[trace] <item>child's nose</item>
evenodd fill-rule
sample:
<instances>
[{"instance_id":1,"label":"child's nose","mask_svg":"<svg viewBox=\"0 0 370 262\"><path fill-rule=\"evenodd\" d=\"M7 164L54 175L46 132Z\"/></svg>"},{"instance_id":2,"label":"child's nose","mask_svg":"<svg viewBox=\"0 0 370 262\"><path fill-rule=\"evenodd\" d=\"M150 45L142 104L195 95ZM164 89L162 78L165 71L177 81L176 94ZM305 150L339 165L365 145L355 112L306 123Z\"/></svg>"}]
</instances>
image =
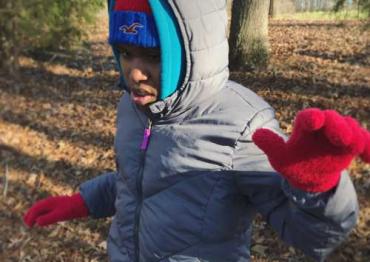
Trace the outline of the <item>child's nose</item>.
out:
<instances>
[{"instance_id":1,"label":"child's nose","mask_svg":"<svg viewBox=\"0 0 370 262\"><path fill-rule=\"evenodd\" d=\"M137 65L135 65L131 68L130 72L130 76L133 81L137 83L141 82L139 81L144 81L148 79L149 77L148 73L147 72L143 66Z\"/></svg>"},{"instance_id":2,"label":"child's nose","mask_svg":"<svg viewBox=\"0 0 370 262\"><path fill-rule=\"evenodd\" d=\"M138 82L147 80L148 78L147 74L141 69L137 68L133 68L130 73L130 76L133 81L138 83Z\"/></svg>"}]
</instances>

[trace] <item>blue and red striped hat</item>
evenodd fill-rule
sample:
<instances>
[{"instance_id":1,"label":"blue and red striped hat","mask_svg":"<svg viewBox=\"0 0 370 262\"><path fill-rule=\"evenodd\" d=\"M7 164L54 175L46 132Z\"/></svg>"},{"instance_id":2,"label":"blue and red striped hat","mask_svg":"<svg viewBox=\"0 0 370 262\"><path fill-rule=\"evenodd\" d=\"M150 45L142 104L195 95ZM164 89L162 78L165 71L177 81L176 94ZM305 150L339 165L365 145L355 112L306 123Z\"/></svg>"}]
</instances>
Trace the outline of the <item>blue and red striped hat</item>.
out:
<instances>
[{"instance_id":1,"label":"blue and red striped hat","mask_svg":"<svg viewBox=\"0 0 370 262\"><path fill-rule=\"evenodd\" d=\"M122 44L129 44L146 48L153 47L158 47L160 46L158 33L156 28L156 24L148 0L116 0L110 14L110 21L109 42L111 45Z\"/></svg>"}]
</instances>

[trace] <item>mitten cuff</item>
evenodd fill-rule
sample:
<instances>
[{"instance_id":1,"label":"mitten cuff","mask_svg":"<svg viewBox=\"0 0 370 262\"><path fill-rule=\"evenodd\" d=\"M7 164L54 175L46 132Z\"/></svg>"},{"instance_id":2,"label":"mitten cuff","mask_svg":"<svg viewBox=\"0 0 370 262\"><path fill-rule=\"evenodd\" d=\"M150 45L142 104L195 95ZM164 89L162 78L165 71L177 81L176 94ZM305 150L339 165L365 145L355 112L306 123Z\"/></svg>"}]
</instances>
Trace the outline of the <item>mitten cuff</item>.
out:
<instances>
[{"instance_id":1,"label":"mitten cuff","mask_svg":"<svg viewBox=\"0 0 370 262\"><path fill-rule=\"evenodd\" d=\"M339 182L341 173L337 173L339 174L335 174L329 175L325 174L325 176L321 176L318 174L313 177L301 179L298 179L301 177L296 176L288 178L287 178L289 183L291 186L304 191L307 192L316 193L320 193L329 191L337 186Z\"/></svg>"},{"instance_id":2,"label":"mitten cuff","mask_svg":"<svg viewBox=\"0 0 370 262\"><path fill-rule=\"evenodd\" d=\"M70 197L70 202L72 205L71 212L71 216L74 218L81 218L86 217L89 215L89 211L87 207L85 202L80 193L76 193Z\"/></svg>"},{"instance_id":3,"label":"mitten cuff","mask_svg":"<svg viewBox=\"0 0 370 262\"><path fill-rule=\"evenodd\" d=\"M284 179L282 183L282 188L286 196L296 205L302 208L317 209L323 208L326 206L329 199L333 194L334 190L330 190L325 192L308 192L300 189L291 185L288 181Z\"/></svg>"}]
</instances>

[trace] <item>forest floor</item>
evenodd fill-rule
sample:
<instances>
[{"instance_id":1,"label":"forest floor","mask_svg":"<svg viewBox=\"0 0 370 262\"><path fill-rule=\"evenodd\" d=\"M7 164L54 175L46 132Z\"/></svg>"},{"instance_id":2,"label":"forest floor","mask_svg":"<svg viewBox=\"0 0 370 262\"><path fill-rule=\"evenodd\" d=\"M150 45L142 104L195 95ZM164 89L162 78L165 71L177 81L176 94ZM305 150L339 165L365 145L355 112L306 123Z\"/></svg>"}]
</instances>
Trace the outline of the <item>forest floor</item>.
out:
<instances>
[{"instance_id":1,"label":"forest floor","mask_svg":"<svg viewBox=\"0 0 370 262\"><path fill-rule=\"evenodd\" d=\"M72 53L35 53L21 57L20 75L14 78L0 71L0 261L107 261L106 240L110 220L87 220L66 222L40 229L27 229L22 222L22 215L37 200L50 195L68 194L76 191L80 183L101 173L114 168L113 140L115 129L115 109L121 93L112 89L118 76L114 68L111 52L106 42L107 24L102 22L95 27L86 46ZM358 21L311 21L271 20L270 25L271 55L270 67L253 73L233 72L231 78L247 86L265 98L275 108L282 127L287 133L291 132L291 123L297 111L307 107L330 108L357 118L365 127L370 128L370 61L369 32L363 30L363 24ZM350 170L360 203L360 218L356 227L347 240L330 257L327 261L370 261L370 167L357 160L352 163ZM252 252L255 261L311 261L299 252L277 240L277 236L261 219L257 219L254 225Z\"/></svg>"}]
</instances>

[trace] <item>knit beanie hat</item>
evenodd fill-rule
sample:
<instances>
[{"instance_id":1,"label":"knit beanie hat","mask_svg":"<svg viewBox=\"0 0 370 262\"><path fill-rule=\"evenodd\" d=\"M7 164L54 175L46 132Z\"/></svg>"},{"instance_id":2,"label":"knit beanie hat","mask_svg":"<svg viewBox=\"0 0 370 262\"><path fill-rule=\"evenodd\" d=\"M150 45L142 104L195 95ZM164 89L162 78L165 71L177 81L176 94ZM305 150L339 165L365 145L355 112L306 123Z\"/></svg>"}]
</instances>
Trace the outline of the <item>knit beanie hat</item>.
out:
<instances>
[{"instance_id":1,"label":"knit beanie hat","mask_svg":"<svg viewBox=\"0 0 370 262\"><path fill-rule=\"evenodd\" d=\"M163 100L174 92L179 87L182 76L183 56L182 38L173 13L166 0L111 0L109 15L110 19L109 24L109 43L112 45L116 58L118 58L117 48L114 47L118 44L128 44L148 48L160 47L161 51L161 83L160 98Z\"/></svg>"},{"instance_id":2,"label":"knit beanie hat","mask_svg":"<svg viewBox=\"0 0 370 262\"><path fill-rule=\"evenodd\" d=\"M116 0L113 10L110 17L110 28L109 43L113 45L118 44L129 44L147 48L152 47L159 47L159 38L151 9L147 0Z\"/></svg>"}]
</instances>

